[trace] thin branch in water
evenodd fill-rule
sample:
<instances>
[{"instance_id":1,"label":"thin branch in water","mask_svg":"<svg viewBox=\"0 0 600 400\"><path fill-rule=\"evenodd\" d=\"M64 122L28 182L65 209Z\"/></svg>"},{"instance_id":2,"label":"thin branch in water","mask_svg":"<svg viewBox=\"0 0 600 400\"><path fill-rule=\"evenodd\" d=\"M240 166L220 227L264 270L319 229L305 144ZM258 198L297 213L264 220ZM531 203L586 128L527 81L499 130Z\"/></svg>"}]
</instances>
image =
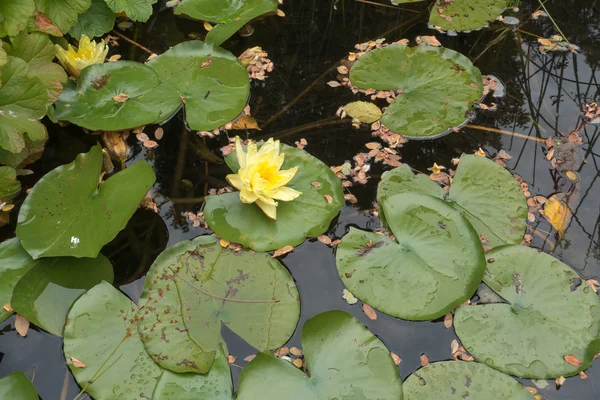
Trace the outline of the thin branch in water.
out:
<instances>
[{"instance_id":1,"label":"thin branch in water","mask_svg":"<svg viewBox=\"0 0 600 400\"><path fill-rule=\"evenodd\" d=\"M112 33L125 40L131 44L141 49L151 55L155 53L147 48L138 43L124 35L120 33L115 30L111 30L111 34Z\"/></svg>"},{"instance_id":2,"label":"thin branch in water","mask_svg":"<svg viewBox=\"0 0 600 400\"><path fill-rule=\"evenodd\" d=\"M198 197L196 198L172 198L168 199L173 203L180 204L199 204L204 202L206 198L202 197Z\"/></svg>"},{"instance_id":3,"label":"thin branch in water","mask_svg":"<svg viewBox=\"0 0 600 400\"><path fill-rule=\"evenodd\" d=\"M492 132L499 133L516 137L522 138L528 140L533 140L542 143L546 142L544 138L540 138L528 136L520 133L507 131L495 128L485 127L486 126L473 125L469 124L465 126L468 128Z\"/></svg>"}]
</instances>

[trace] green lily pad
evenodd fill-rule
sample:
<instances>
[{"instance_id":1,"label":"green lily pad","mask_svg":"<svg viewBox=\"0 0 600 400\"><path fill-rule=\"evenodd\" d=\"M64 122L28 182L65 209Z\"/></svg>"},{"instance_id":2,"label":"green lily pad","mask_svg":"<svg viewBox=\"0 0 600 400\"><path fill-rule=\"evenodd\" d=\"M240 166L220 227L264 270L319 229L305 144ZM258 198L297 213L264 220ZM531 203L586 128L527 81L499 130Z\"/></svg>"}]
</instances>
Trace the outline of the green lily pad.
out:
<instances>
[{"instance_id":1,"label":"green lily pad","mask_svg":"<svg viewBox=\"0 0 600 400\"><path fill-rule=\"evenodd\" d=\"M509 5L509 0L454 0L450 3L443 0L438 0L433 7L430 15L429 24L438 27L446 31L463 32L477 30L488 26L490 22L496 20Z\"/></svg>"},{"instance_id":2,"label":"green lily pad","mask_svg":"<svg viewBox=\"0 0 600 400\"><path fill-rule=\"evenodd\" d=\"M457 309L454 320L455 329L464 346L475 358L500 371L523 378L546 379L574 375L587 368L600 348L600 299L579 275L558 259L532 248L515 245L499 247L485 254L488 262L483 281L507 302L503 304L489 304L470 306L461 306Z\"/></svg>"},{"instance_id":3,"label":"green lily pad","mask_svg":"<svg viewBox=\"0 0 600 400\"><path fill-rule=\"evenodd\" d=\"M299 296L291 275L278 261L267 254L245 251L235 252L221 247L218 239L213 236L201 236L191 241L181 242L163 252L154 263L149 271L139 303L143 305L141 317L138 321L139 332L149 354L161 367L177 372L207 372L210 368L221 340L220 334L222 322L258 350L273 350L285 344L294 331L299 317Z\"/></svg>"},{"instance_id":4,"label":"green lily pad","mask_svg":"<svg viewBox=\"0 0 600 400\"><path fill-rule=\"evenodd\" d=\"M115 13L110 9L104 0L92 0L90 8L85 12L79 15L77 24L70 29L69 35L78 39L83 35L93 38L101 36L110 31L114 25L116 17Z\"/></svg>"},{"instance_id":5,"label":"green lily pad","mask_svg":"<svg viewBox=\"0 0 600 400\"><path fill-rule=\"evenodd\" d=\"M20 193L21 189L21 184L17 177L15 169L7 166L0 166L0 203L12 200Z\"/></svg>"},{"instance_id":6,"label":"green lily pad","mask_svg":"<svg viewBox=\"0 0 600 400\"><path fill-rule=\"evenodd\" d=\"M144 22L148 20L152 14L153 10L152 5L158 1L156 0L105 0L106 3L115 14L124 13L126 14L128 18L134 21Z\"/></svg>"},{"instance_id":7,"label":"green lily pad","mask_svg":"<svg viewBox=\"0 0 600 400\"><path fill-rule=\"evenodd\" d=\"M63 68L59 65L52 62L55 57L55 47L47 35L39 32L27 33L24 32L15 37L11 38L11 44L5 44L4 47L9 56L17 57L25 61L28 65L27 73L38 78L46 89L48 94L47 105L49 105L58 99L62 91L62 83L66 82L67 76Z\"/></svg>"},{"instance_id":8,"label":"green lily pad","mask_svg":"<svg viewBox=\"0 0 600 400\"><path fill-rule=\"evenodd\" d=\"M450 361L444 361L426 365L414 373L406 379L403 385L406 400L421 400L440 399L449 400L456 399L487 400L491 399L500 400L535 400L534 396L518 382L512 378L482 364L474 362Z\"/></svg>"},{"instance_id":9,"label":"green lily pad","mask_svg":"<svg viewBox=\"0 0 600 400\"><path fill-rule=\"evenodd\" d=\"M185 115L190 128L196 130L211 130L227 123L239 115L246 105L249 94L249 79L246 71L239 61L229 52L216 46L197 41L182 42L146 64L127 61L92 65L83 70L76 83L71 81L65 85L61 98L56 102L55 117L59 120L65 120L92 130L123 130L166 120L185 103ZM114 98L121 94L127 95L126 100L119 102Z\"/></svg>"},{"instance_id":10,"label":"green lily pad","mask_svg":"<svg viewBox=\"0 0 600 400\"><path fill-rule=\"evenodd\" d=\"M425 46L409 47L397 44L373 50L363 55L355 62L350 71L350 81L360 89L393 90L403 90L388 107L381 118L381 122L388 128L395 132L414 139L432 139L450 132L456 127L463 125L467 119L466 114L474 103L480 100L483 90L481 73L468 58L457 52L445 48Z\"/></svg>"},{"instance_id":11,"label":"green lily pad","mask_svg":"<svg viewBox=\"0 0 600 400\"><path fill-rule=\"evenodd\" d=\"M27 27L27 23L34 13L35 9L35 5L34 0L21 0L17 1L3 1L0 5L0 37L9 36L15 36Z\"/></svg>"},{"instance_id":12,"label":"green lily pad","mask_svg":"<svg viewBox=\"0 0 600 400\"><path fill-rule=\"evenodd\" d=\"M61 32L66 33L74 26L76 25L79 15L87 10L91 5L91 0L35 0L36 8L51 19L53 24L59 28Z\"/></svg>"},{"instance_id":13,"label":"green lily pad","mask_svg":"<svg viewBox=\"0 0 600 400\"><path fill-rule=\"evenodd\" d=\"M39 160L43 152L45 144L47 140L47 135L44 139L37 141L31 141L28 137L24 137L24 148L18 153L14 153L0 148L0 164L1 164L15 168L21 167Z\"/></svg>"},{"instance_id":14,"label":"green lily pad","mask_svg":"<svg viewBox=\"0 0 600 400\"><path fill-rule=\"evenodd\" d=\"M484 236L487 241L486 245L490 247L506 244L516 244L521 242L526 228L526 221L528 209L521 187L509 171L492 161L484 157L464 154L461 158L451 185L447 200L466 217L480 235ZM444 194L440 187L426 175L414 175L408 166L403 165L382 175L382 180L379 185L377 197L379 204L384 204L387 198L397 193L421 193L430 195L440 198L444 198Z\"/></svg>"},{"instance_id":15,"label":"green lily pad","mask_svg":"<svg viewBox=\"0 0 600 400\"><path fill-rule=\"evenodd\" d=\"M2 85L0 89L0 148L13 153L18 153L25 148L25 135L33 142L45 140L46 136L46 130L39 120L46 114L48 98L47 92L40 79L28 73L28 64L22 59L9 56L7 63L0 68L0 75L2 79Z\"/></svg>"},{"instance_id":16,"label":"green lily pad","mask_svg":"<svg viewBox=\"0 0 600 400\"><path fill-rule=\"evenodd\" d=\"M0 243L0 260L3 260L0 264L0 323L12 315L12 311L8 311L1 306L10 303L12 297L14 288L19 281L36 263L22 247L18 238L14 238Z\"/></svg>"},{"instance_id":17,"label":"green lily pad","mask_svg":"<svg viewBox=\"0 0 600 400\"><path fill-rule=\"evenodd\" d=\"M322 313L308 320L303 327L302 336L302 343L309 376L288 362L260 352L242 371L236 400L278 400L284 398L291 400L352 399L402 400L402 384L397 372L397 368L384 344L356 319L347 313L335 310Z\"/></svg>"},{"instance_id":18,"label":"green lily pad","mask_svg":"<svg viewBox=\"0 0 600 400\"><path fill-rule=\"evenodd\" d=\"M157 365L146 352L138 334L137 325L138 307L110 284L104 282L97 285L77 300L70 311L64 333L64 349L66 361L80 386L96 400L128 399L132 398L139 399L147 398L162 399L185 399L200 398L208 400L223 400L232 393L230 374L227 362L226 350L220 347L218 357L215 362L215 366L207 375L191 374L173 374ZM80 362L86 366L81 367Z\"/></svg>"},{"instance_id":19,"label":"green lily pad","mask_svg":"<svg viewBox=\"0 0 600 400\"><path fill-rule=\"evenodd\" d=\"M66 318L69 310L76 299L86 291L102 281L112 282L114 277L112 265L106 257L100 254L96 259L89 258L79 259L71 257L56 257L50 258L22 260L25 265L34 265L20 280L14 288L11 303L13 310L27 318L31 322L54 335L62 336Z\"/></svg>"},{"instance_id":20,"label":"green lily pad","mask_svg":"<svg viewBox=\"0 0 600 400\"><path fill-rule=\"evenodd\" d=\"M218 24L209 31L205 39L207 43L211 43L219 45L233 35L237 31L250 21L259 16L271 12L276 12L279 4L277 0L208 0L182 0L176 7L174 12L177 16L183 14L195 19Z\"/></svg>"},{"instance_id":21,"label":"green lily pad","mask_svg":"<svg viewBox=\"0 0 600 400\"><path fill-rule=\"evenodd\" d=\"M242 203L237 192L207 197L204 214L209 227L221 237L235 243L239 243L258 251L267 251L279 249L287 245L295 246L301 243L308 237L315 237L326 232L332 219L338 214L344 202L343 192L340 180L325 164L305 151L282 144L280 148L286 158L281 169L285 170L298 166L298 173L287 186L303 193L296 199L289 202L279 202L276 220L272 220L265 215L256 204L246 204ZM234 152L224 159L234 174L240 169ZM326 195L331 197L331 203L327 200Z\"/></svg>"},{"instance_id":22,"label":"green lily pad","mask_svg":"<svg viewBox=\"0 0 600 400\"><path fill-rule=\"evenodd\" d=\"M155 175L150 165L143 161L138 162L98 185L102 164L102 153L100 145L96 145L87 153L78 155L72 163L61 166L49 172L37 182L25 200L20 210L16 234L21 240L23 246L33 258L59 256L86 257L95 258L103 245L113 239L124 227L144 196L155 181Z\"/></svg>"},{"instance_id":23,"label":"green lily pad","mask_svg":"<svg viewBox=\"0 0 600 400\"><path fill-rule=\"evenodd\" d=\"M404 193L390 197L383 204L383 210L396 241L381 235L352 228L339 245L336 256L336 263L340 277L351 292L358 298L386 314L409 320L429 320L442 316L470 298L477 289L485 269L485 259L478 235L462 214L440 199L417 193Z\"/></svg>"},{"instance_id":24,"label":"green lily pad","mask_svg":"<svg viewBox=\"0 0 600 400\"><path fill-rule=\"evenodd\" d=\"M10 374L0 379L0 398L4 399L25 400L38 400L38 395L35 388L29 379L25 375L24 373L19 371Z\"/></svg>"}]
</instances>

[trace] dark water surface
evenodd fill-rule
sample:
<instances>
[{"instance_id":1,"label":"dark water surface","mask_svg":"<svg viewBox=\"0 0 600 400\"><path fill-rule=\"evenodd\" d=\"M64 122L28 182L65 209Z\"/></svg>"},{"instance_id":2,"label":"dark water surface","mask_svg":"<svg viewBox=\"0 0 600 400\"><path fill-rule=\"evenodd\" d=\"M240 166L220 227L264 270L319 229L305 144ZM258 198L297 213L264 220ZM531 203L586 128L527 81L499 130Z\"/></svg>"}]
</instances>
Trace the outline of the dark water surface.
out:
<instances>
[{"instance_id":1,"label":"dark water surface","mask_svg":"<svg viewBox=\"0 0 600 400\"><path fill-rule=\"evenodd\" d=\"M492 157L502 149L514 157L506 165L528 183L532 194L548 197L556 192L567 192L574 215L563 237L559 238L546 220L538 216L527 232L533 235L533 246L555 255L587 278L600 278L600 125L589 125L582 133L584 143L574 162L581 181L575 184L551 167L544 143L531 139L566 136L581 123L581 105L599 100L600 28L600 2L593 0L555 0L545 4L570 42L581 47L581 54L561 53L539 54L534 34L545 37L557 33L548 18L527 22L517 30L497 22L488 30L452 37L436 34L443 45L468 55L484 73L498 76L508 88L506 97L498 101L497 112L478 112L474 124L520 133L526 138L468 128L435 141L410 141L401 149L402 161L423 172L435 162L448 166L461 152L474 153L480 146ZM287 0L283 8L286 18L269 17L253 24L256 32L249 38L234 37L223 46L237 54L258 44L268 52L276 67L266 82L254 82L250 102L252 113L263 127L261 135L279 137L289 145L303 137L309 142L306 150L330 165L339 165L365 149L364 144L373 140L368 128L355 129L332 119L338 107L358 98L345 88L331 89L324 83L337 77L334 68L354 45L384 35L390 41L435 33L427 28L427 5L418 3L398 9L347 0ZM158 177L154 190L160 214L139 210L123 232L103 250L115 267L115 282L135 301L140 295L145 271L164 248L207 232L194 228L180 214L187 210L199 211L201 204L173 204L167 197L196 198L203 196L206 188L222 186L227 169L223 164L207 164L191 152L179 153L183 127L180 116L165 124L165 135L156 151L148 151L133 143L131 162L143 158L153 162ZM301 298L301 319L289 346L300 346L301 325L309 318L328 309L342 309L356 316L394 352L401 356L400 373L403 379L419 367L422 352L432 361L451 359L450 342L457 337L440 322L407 322L379 314L376 322L366 318L359 305L349 306L341 297L343 286L336 272L334 250L312 238L282 260L297 282ZM22 369L32 379L43 400L72 399L80 390L64 364L61 339L32 327L26 339L17 336L13 317L0 325L0 376ZM156 5L157 13L145 24L125 34L158 53L198 32L203 32L202 24L174 17L171 11ZM37 174L23 178L24 188L30 188L41 175L88 149L96 140L75 127L49 126L51 137L43 158L31 167ZM366 211L375 207L375 192L379 175L390 167L373 164L369 184L350 188L359 203L345 206L328 233L331 238L341 238L351 226L374 230L380 226L379 220ZM600 361L595 361L587 371L588 380L572 376L558 392L552 383L540 393L548 400L600 400ZM232 333L225 332L228 346L240 366L255 351ZM146 55L123 42L115 51L127 58L142 61ZM534 12L537 1L522 1L519 16L525 17ZM194 188L173 188L179 166L182 178L193 182ZM280 116L270 118L310 86L310 91ZM228 142L224 136L206 141L214 152ZM14 226L0 229L0 240L13 236ZM241 369L233 365L232 374L236 383Z\"/></svg>"}]
</instances>

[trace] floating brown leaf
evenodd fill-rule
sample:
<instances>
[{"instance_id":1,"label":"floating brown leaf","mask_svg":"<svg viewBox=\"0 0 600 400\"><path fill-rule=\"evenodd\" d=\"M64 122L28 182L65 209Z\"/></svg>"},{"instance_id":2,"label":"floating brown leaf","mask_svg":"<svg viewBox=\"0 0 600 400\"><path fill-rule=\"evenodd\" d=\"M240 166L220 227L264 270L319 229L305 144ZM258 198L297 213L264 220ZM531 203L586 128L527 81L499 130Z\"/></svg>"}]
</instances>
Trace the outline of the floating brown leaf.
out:
<instances>
[{"instance_id":1,"label":"floating brown leaf","mask_svg":"<svg viewBox=\"0 0 600 400\"><path fill-rule=\"evenodd\" d=\"M25 337L27 334L29 329L30 323L28 319L23 316L19 314L16 315L15 324L15 328L20 336Z\"/></svg>"},{"instance_id":2,"label":"floating brown leaf","mask_svg":"<svg viewBox=\"0 0 600 400\"><path fill-rule=\"evenodd\" d=\"M566 362L573 366L578 367L582 365L582 363L579 359L572 355L567 355L563 357Z\"/></svg>"},{"instance_id":3,"label":"floating brown leaf","mask_svg":"<svg viewBox=\"0 0 600 400\"><path fill-rule=\"evenodd\" d=\"M375 311L371 306L366 303L363 303L362 308L363 311L367 317L371 320L377 320L377 315Z\"/></svg>"},{"instance_id":4,"label":"floating brown leaf","mask_svg":"<svg viewBox=\"0 0 600 400\"><path fill-rule=\"evenodd\" d=\"M390 352L390 354L396 366L397 364L397 366L401 363L401 359L399 355L393 352Z\"/></svg>"},{"instance_id":5,"label":"floating brown leaf","mask_svg":"<svg viewBox=\"0 0 600 400\"><path fill-rule=\"evenodd\" d=\"M285 246L275 251L272 256L274 258L280 257L287 254L293 250L294 249L293 246L291 246L287 245L289 246Z\"/></svg>"},{"instance_id":6,"label":"floating brown leaf","mask_svg":"<svg viewBox=\"0 0 600 400\"><path fill-rule=\"evenodd\" d=\"M85 364L76 358L74 357L70 357L70 359L74 367L75 366L77 368L85 368L86 366Z\"/></svg>"},{"instance_id":7,"label":"floating brown leaf","mask_svg":"<svg viewBox=\"0 0 600 400\"><path fill-rule=\"evenodd\" d=\"M120 93L120 94L114 96L113 99L115 102L122 103L126 101L129 97L128 95L124 93Z\"/></svg>"}]
</instances>

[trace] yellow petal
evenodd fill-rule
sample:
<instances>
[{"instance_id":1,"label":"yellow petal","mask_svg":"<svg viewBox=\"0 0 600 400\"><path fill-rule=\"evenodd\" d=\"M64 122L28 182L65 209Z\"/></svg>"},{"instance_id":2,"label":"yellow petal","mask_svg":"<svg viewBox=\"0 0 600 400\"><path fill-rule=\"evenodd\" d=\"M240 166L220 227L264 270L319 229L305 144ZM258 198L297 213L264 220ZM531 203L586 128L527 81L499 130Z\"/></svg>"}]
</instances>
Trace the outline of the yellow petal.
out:
<instances>
[{"instance_id":1,"label":"yellow petal","mask_svg":"<svg viewBox=\"0 0 600 400\"><path fill-rule=\"evenodd\" d=\"M281 187L269 193L268 192L268 196L274 199L284 201L291 201L295 199L301 195L302 193L288 187Z\"/></svg>"},{"instance_id":2,"label":"yellow petal","mask_svg":"<svg viewBox=\"0 0 600 400\"><path fill-rule=\"evenodd\" d=\"M271 205L276 207L278 204L276 201L269 197L259 194L257 194L258 200L257 198L257 202L259 201L263 203Z\"/></svg>"},{"instance_id":3,"label":"yellow petal","mask_svg":"<svg viewBox=\"0 0 600 400\"><path fill-rule=\"evenodd\" d=\"M255 202L261 209L265 214L268 217L273 220L276 220L276 206L269 204L265 203L259 199Z\"/></svg>"},{"instance_id":4,"label":"yellow petal","mask_svg":"<svg viewBox=\"0 0 600 400\"><path fill-rule=\"evenodd\" d=\"M240 169L244 169L247 168L246 159L246 154L243 149L241 143L239 136L236 136L235 141L236 145L235 147L236 155Z\"/></svg>"},{"instance_id":5,"label":"yellow petal","mask_svg":"<svg viewBox=\"0 0 600 400\"><path fill-rule=\"evenodd\" d=\"M258 152L257 157L261 158L265 157L272 158L276 157L279 153L279 148L280 144L279 140L275 141L274 142L273 138L269 138L267 142L263 144Z\"/></svg>"},{"instance_id":6,"label":"yellow petal","mask_svg":"<svg viewBox=\"0 0 600 400\"><path fill-rule=\"evenodd\" d=\"M239 174L230 174L226 176L226 179L232 186L241 191L244 187L242 179Z\"/></svg>"},{"instance_id":7,"label":"yellow petal","mask_svg":"<svg viewBox=\"0 0 600 400\"><path fill-rule=\"evenodd\" d=\"M296 165L296 167L286 170L282 170L277 173L279 179L278 179L276 184L275 187L271 188L272 190L280 187L285 185L291 181L297 173L298 172L298 168Z\"/></svg>"},{"instance_id":8,"label":"yellow petal","mask_svg":"<svg viewBox=\"0 0 600 400\"><path fill-rule=\"evenodd\" d=\"M255 142L253 141L249 141L247 145L246 166L246 168L256 163L257 159L257 146Z\"/></svg>"},{"instance_id":9,"label":"yellow petal","mask_svg":"<svg viewBox=\"0 0 600 400\"><path fill-rule=\"evenodd\" d=\"M252 203L258 200L258 196L252 191L245 188L243 188L240 192L240 200L244 203Z\"/></svg>"}]
</instances>

